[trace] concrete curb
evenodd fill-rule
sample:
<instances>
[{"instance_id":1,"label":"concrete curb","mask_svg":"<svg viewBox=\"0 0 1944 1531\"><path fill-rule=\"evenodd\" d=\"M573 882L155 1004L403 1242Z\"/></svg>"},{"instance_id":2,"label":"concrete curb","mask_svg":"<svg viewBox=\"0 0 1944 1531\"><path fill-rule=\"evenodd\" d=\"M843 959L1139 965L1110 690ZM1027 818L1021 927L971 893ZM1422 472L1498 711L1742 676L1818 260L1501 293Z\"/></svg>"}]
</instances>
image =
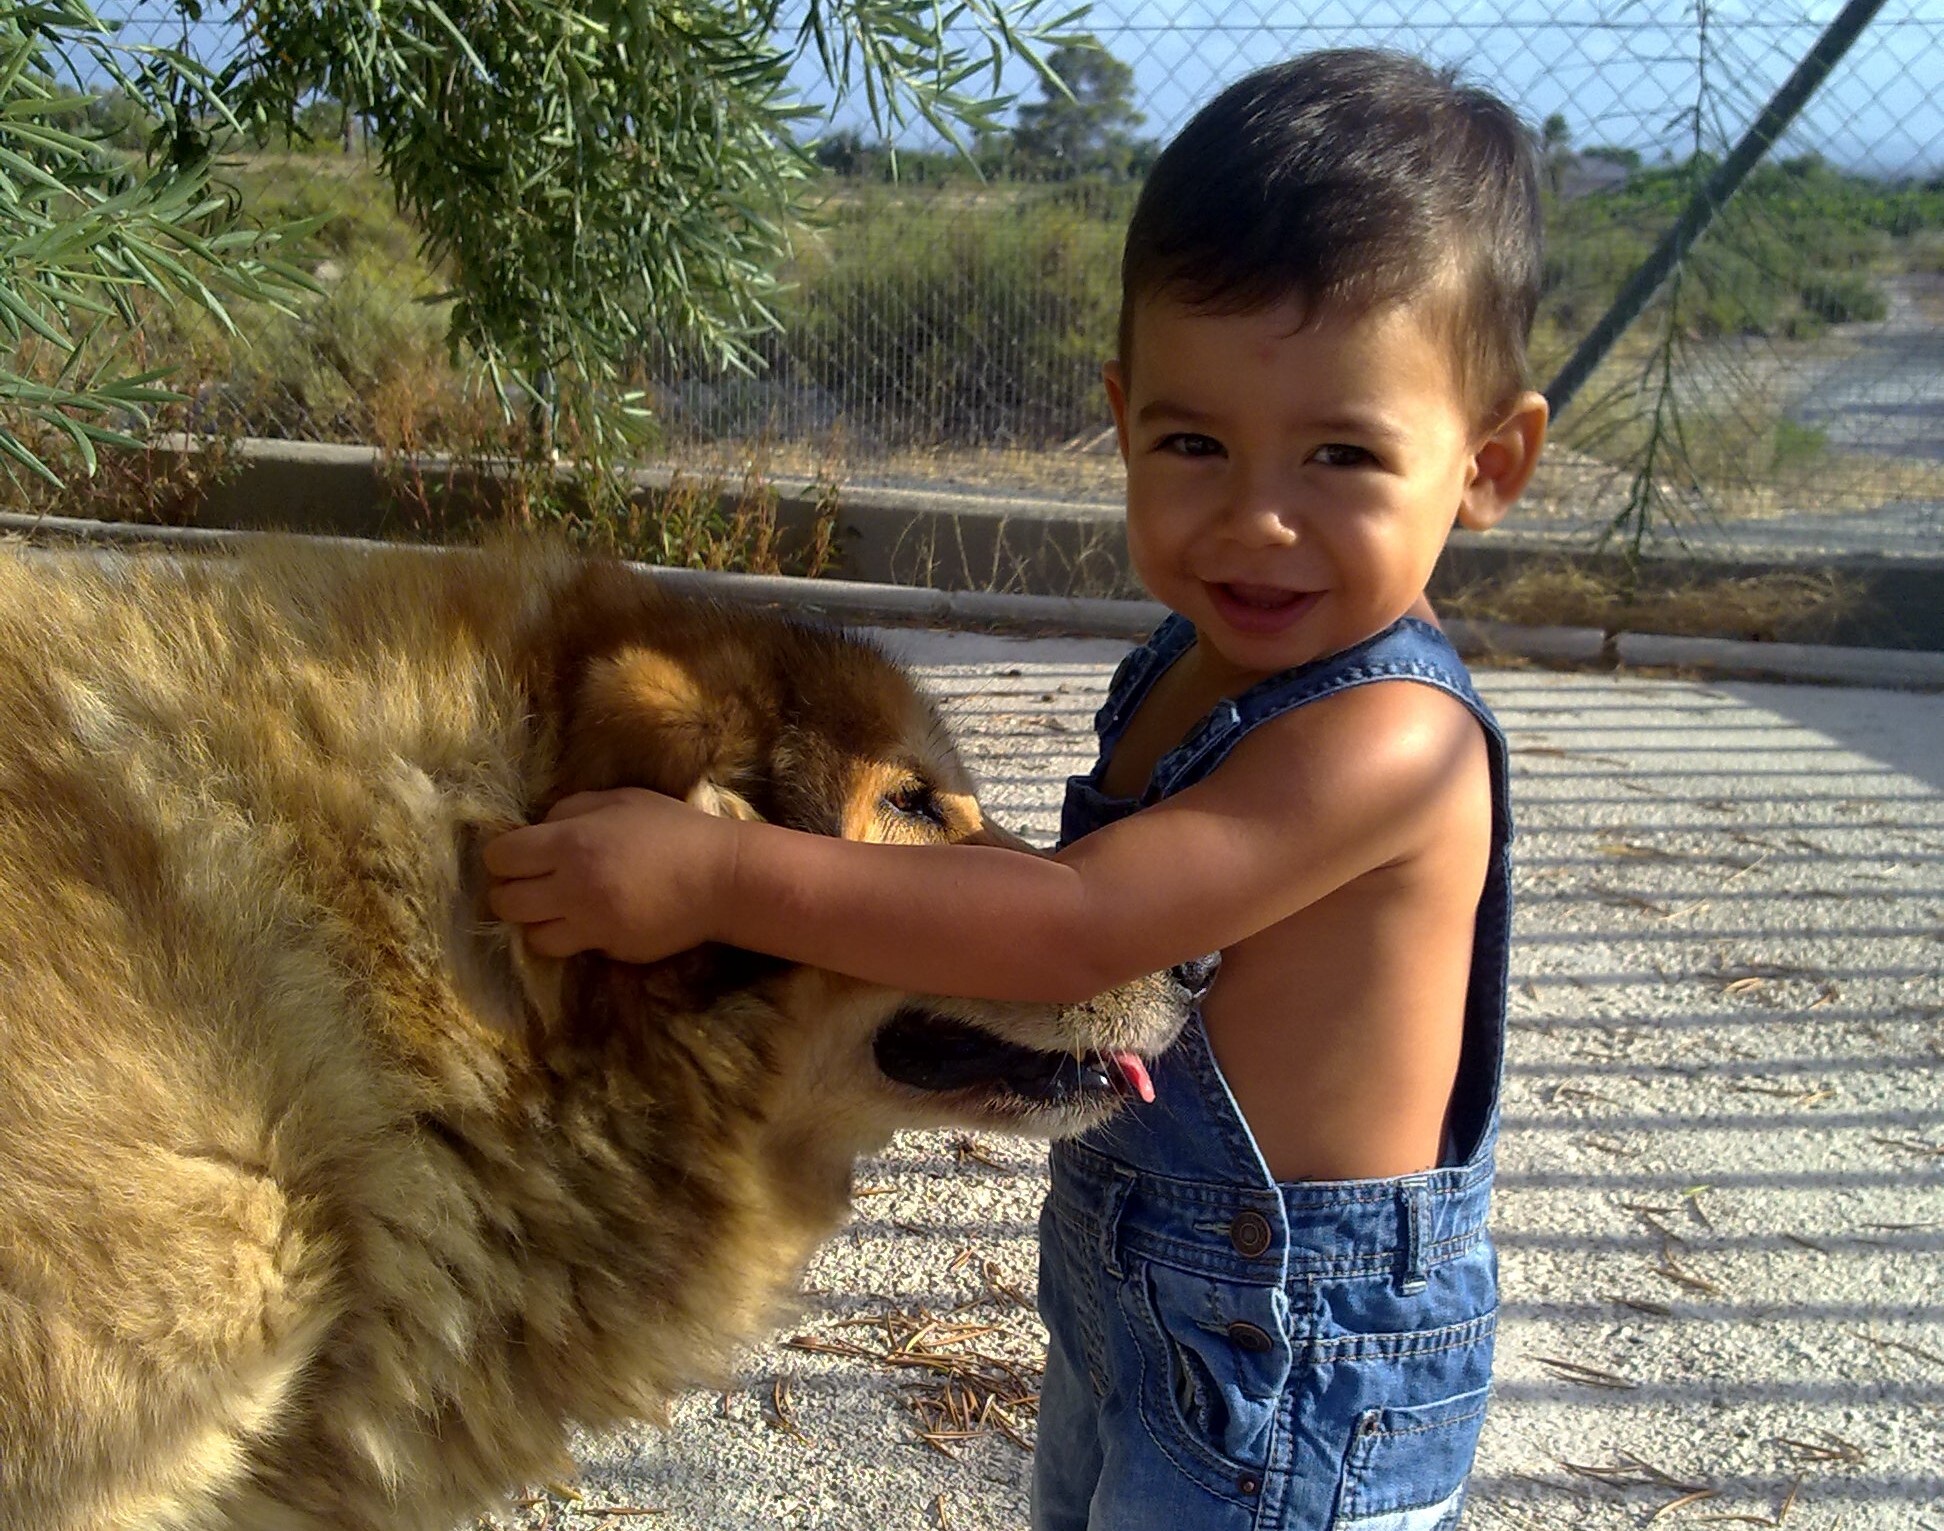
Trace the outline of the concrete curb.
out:
<instances>
[{"instance_id":1,"label":"concrete curb","mask_svg":"<svg viewBox=\"0 0 1944 1531\"><path fill-rule=\"evenodd\" d=\"M1748 643L1717 639L1628 633L1617 636L1619 664L1628 667L1672 668L1690 672L1897 689L1944 690L1944 653L1773 643Z\"/></svg>"},{"instance_id":2,"label":"concrete curb","mask_svg":"<svg viewBox=\"0 0 1944 1531\"><path fill-rule=\"evenodd\" d=\"M1025 496L850 484L841 489L784 477L764 483L780 548L787 554L807 547L836 524L835 546L843 578L866 584L975 592L998 591L1081 598L1138 599L1143 594L1130 569L1121 517L1114 507ZM1815 645L1944 653L1944 557L1920 553L1855 554L1838 549L1732 553L1677 549L1653 550L1632 570L1618 552L1604 552L1531 528L1503 527L1487 535L1454 532L1432 577L1432 600L1445 602L1462 590L1500 585L1543 567L1604 580L1635 579L1646 595L1766 577L1837 576L1852 595L1812 634ZM222 443L226 471L201 475L193 499L173 508L172 517L202 526L407 539L454 540L499 517L506 480L502 465L430 457L388 458L373 447L245 439ZM646 507L672 492L715 498L730 515L744 495L729 478L658 470L635 473L636 498ZM156 457L186 461L211 448L199 438L169 436L149 448ZM418 485L432 506L411 512L398 499L404 480Z\"/></svg>"},{"instance_id":3,"label":"concrete curb","mask_svg":"<svg viewBox=\"0 0 1944 1531\"><path fill-rule=\"evenodd\" d=\"M1485 662L1512 660L1565 668L1672 668L1688 674L1912 690L1944 690L1944 653L1625 634L1613 637L1590 628L1539 627L1450 619L1445 629L1462 655ZM773 604L850 623L919 624L1136 640L1155 627L1166 609L1152 601L947 591L852 581L664 568L639 564L632 566L677 589L741 603ZM213 549L282 534L207 528L176 528L0 513L0 532L70 542ZM369 549L393 544L345 537L304 537L320 543ZM422 544L407 544L435 554L442 550Z\"/></svg>"}]
</instances>

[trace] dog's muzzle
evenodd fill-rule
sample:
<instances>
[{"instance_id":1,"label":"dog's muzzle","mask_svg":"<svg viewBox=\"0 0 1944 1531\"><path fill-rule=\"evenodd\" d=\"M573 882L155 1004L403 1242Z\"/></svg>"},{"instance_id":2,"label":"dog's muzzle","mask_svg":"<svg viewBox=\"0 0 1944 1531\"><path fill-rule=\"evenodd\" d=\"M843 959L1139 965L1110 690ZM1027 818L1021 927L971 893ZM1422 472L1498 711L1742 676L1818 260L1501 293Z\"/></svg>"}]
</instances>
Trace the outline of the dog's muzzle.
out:
<instances>
[{"instance_id":1,"label":"dog's muzzle","mask_svg":"<svg viewBox=\"0 0 1944 1531\"><path fill-rule=\"evenodd\" d=\"M960 1020L942 1017L915 1007L901 1011L877 1033L873 1045L877 1066L888 1078L913 1088L936 1092L980 1089L1000 1091L1036 1105L1061 1105L1088 1097L1113 1096L1153 1099L1153 1089L1144 1062L1132 1051L1082 1053L1040 1051L1007 1041Z\"/></svg>"}]
</instances>

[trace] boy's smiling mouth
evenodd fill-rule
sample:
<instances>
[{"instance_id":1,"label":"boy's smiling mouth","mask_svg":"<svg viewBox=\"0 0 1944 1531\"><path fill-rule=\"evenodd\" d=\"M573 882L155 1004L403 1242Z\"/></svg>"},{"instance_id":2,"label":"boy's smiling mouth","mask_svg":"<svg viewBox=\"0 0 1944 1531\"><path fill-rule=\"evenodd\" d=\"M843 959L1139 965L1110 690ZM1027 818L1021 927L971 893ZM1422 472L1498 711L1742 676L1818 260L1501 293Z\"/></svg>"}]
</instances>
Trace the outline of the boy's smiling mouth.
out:
<instances>
[{"instance_id":1,"label":"boy's smiling mouth","mask_svg":"<svg viewBox=\"0 0 1944 1531\"><path fill-rule=\"evenodd\" d=\"M1208 582L1205 587L1218 614L1226 624L1239 632L1254 634L1275 634L1291 626L1312 608L1322 592L1292 590L1277 586L1239 582Z\"/></svg>"}]
</instances>

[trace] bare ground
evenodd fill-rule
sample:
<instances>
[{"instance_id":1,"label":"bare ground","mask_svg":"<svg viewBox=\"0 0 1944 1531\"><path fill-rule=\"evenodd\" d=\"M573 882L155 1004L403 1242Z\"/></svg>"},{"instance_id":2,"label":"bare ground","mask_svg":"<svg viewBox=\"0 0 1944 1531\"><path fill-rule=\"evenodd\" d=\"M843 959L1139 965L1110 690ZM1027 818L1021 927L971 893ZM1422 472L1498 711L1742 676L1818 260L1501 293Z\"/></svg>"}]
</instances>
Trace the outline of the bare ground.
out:
<instances>
[{"instance_id":1,"label":"bare ground","mask_svg":"<svg viewBox=\"0 0 1944 1531\"><path fill-rule=\"evenodd\" d=\"M1465 1525L1487 1531L1729 1524L1854 1531L1941 1531L1944 1518L1944 895L1944 696L1500 670L1480 678L1515 747L1520 897L1497 1229L1505 1301L1498 1378ZM808 1272L804 1312L722 1392L685 1399L666 1435L649 1428L582 1442L579 1478L497 1518L500 1526L577 1528L642 1522L676 1530L933 1527L996 1531L1024 1526L1030 1399L1043 1337L1030 1310L1041 1152L1030 1143L916 1135L860 1169L858 1215ZM1089 718L1118 646L898 634L949 703L998 813L1050 838L1061 779L1089 756Z\"/></svg>"}]
</instances>

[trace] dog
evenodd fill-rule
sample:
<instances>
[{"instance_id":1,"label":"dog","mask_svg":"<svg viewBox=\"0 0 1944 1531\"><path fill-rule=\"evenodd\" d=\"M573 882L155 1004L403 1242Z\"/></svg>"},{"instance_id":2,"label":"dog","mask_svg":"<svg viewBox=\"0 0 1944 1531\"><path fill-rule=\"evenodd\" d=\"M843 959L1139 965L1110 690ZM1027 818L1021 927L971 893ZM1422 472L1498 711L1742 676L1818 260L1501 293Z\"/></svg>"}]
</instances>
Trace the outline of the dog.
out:
<instances>
[{"instance_id":1,"label":"dog","mask_svg":"<svg viewBox=\"0 0 1944 1531\"><path fill-rule=\"evenodd\" d=\"M980 1126L1056 1136L1102 1121L1181 1026L1188 996L1164 974L1070 1009L910 996L745 952L708 947L653 966L536 959L487 911L480 843L575 791L638 784L723 812L866 841L997 843L937 714L894 663L860 640L757 611L680 599L637 572L544 547L356 553L293 544L224 560L0 556L0 1531L377 1531L445 1527L562 1468L568 1431L657 1416L681 1389L721 1379L787 1300L810 1253L847 1215L852 1161L904 1127Z\"/></svg>"}]
</instances>

